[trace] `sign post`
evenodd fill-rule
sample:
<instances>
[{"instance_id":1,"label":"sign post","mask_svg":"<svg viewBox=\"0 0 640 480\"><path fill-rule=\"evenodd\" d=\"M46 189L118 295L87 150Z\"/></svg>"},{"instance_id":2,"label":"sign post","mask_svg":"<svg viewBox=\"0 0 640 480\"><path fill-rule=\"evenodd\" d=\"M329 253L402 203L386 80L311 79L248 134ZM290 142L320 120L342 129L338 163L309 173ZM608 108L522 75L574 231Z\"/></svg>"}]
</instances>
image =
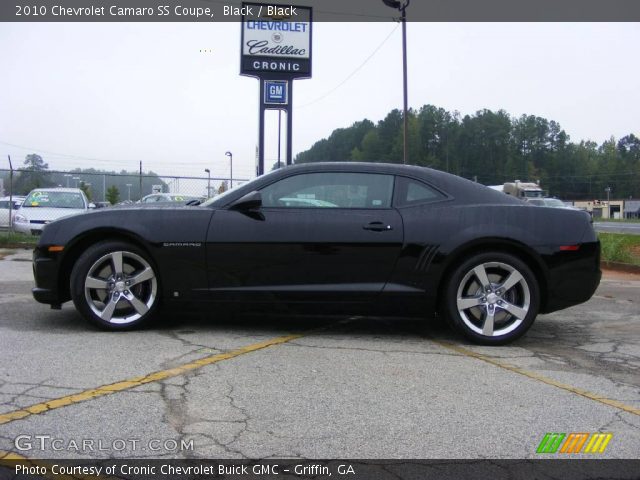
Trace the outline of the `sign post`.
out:
<instances>
[{"instance_id":1,"label":"sign post","mask_svg":"<svg viewBox=\"0 0 640 480\"><path fill-rule=\"evenodd\" d=\"M259 78L260 88L258 161L257 175L265 174L264 157L264 122L265 110L271 109L287 111L287 121L286 164L292 165L292 116L293 79L311 78L312 22L312 7L289 6L243 2L243 11L241 37L241 75Z\"/></svg>"}]
</instances>

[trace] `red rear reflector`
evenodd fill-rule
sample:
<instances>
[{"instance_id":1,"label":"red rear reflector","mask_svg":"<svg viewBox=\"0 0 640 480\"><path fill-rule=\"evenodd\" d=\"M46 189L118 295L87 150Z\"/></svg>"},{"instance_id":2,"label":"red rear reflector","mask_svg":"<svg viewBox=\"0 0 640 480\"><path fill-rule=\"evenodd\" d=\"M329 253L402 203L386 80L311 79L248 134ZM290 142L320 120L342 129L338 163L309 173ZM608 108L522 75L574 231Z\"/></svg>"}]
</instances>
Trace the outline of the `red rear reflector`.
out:
<instances>
[{"instance_id":1,"label":"red rear reflector","mask_svg":"<svg viewBox=\"0 0 640 480\"><path fill-rule=\"evenodd\" d=\"M561 246L559 247L560 251L575 251L579 250L580 246L578 245L570 245L566 246Z\"/></svg>"}]
</instances>

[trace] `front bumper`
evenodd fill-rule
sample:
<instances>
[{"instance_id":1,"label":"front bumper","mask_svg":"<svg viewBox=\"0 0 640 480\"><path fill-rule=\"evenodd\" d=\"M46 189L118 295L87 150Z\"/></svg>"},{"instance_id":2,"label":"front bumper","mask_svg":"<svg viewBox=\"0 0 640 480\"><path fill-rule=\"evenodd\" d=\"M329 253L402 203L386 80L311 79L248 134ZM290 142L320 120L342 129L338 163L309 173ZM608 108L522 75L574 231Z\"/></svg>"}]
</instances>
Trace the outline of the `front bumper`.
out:
<instances>
[{"instance_id":1,"label":"front bumper","mask_svg":"<svg viewBox=\"0 0 640 480\"><path fill-rule=\"evenodd\" d=\"M51 254L47 252L45 248L38 246L34 249L33 256L33 270L36 287L31 290L35 300L41 303L59 306L64 300L60 298L59 280L59 269L60 259L58 254Z\"/></svg>"},{"instance_id":2,"label":"front bumper","mask_svg":"<svg viewBox=\"0 0 640 480\"><path fill-rule=\"evenodd\" d=\"M49 289L39 288L37 287L32 289L33 298L40 303L52 305L60 305L57 292Z\"/></svg>"}]
</instances>

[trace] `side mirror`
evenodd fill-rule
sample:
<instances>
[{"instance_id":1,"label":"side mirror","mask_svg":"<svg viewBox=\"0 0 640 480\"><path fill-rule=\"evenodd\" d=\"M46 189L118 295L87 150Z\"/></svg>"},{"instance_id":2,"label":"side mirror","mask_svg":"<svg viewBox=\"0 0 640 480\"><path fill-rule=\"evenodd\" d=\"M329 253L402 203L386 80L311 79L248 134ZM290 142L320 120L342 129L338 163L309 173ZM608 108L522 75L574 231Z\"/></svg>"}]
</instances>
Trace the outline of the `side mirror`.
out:
<instances>
[{"instance_id":1,"label":"side mirror","mask_svg":"<svg viewBox=\"0 0 640 480\"><path fill-rule=\"evenodd\" d=\"M91 209L95 209L96 207L97 206L93 203L89 203L88 208Z\"/></svg>"},{"instance_id":2,"label":"side mirror","mask_svg":"<svg viewBox=\"0 0 640 480\"><path fill-rule=\"evenodd\" d=\"M254 191L245 195L231 204L230 209L243 211L259 209L262 205L262 200L260 192Z\"/></svg>"}]
</instances>

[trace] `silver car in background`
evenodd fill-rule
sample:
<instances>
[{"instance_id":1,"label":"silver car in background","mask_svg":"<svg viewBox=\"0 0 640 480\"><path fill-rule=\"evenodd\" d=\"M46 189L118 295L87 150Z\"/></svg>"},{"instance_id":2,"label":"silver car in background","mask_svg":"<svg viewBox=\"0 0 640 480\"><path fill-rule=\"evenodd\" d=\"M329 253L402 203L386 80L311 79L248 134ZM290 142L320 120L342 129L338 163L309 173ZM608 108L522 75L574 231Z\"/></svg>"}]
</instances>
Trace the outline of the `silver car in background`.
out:
<instances>
[{"instance_id":1,"label":"silver car in background","mask_svg":"<svg viewBox=\"0 0 640 480\"><path fill-rule=\"evenodd\" d=\"M32 190L26 198L14 218L14 230L21 233L39 235L47 224L60 218L85 212L93 207L82 190L77 188L43 188Z\"/></svg>"},{"instance_id":2,"label":"silver car in background","mask_svg":"<svg viewBox=\"0 0 640 480\"><path fill-rule=\"evenodd\" d=\"M25 198L26 197L15 196L11 197L7 196L0 198L0 228L7 228L11 226L13 222L10 219L10 217L14 219L17 212ZM13 205L10 205L12 201Z\"/></svg>"},{"instance_id":3,"label":"silver car in background","mask_svg":"<svg viewBox=\"0 0 640 480\"><path fill-rule=\"evenodd\" d=\"M551 198L545 197L543 198L530 198L526 199L526 203L536 206L541 206L553 208L561 208L573 210L581 210L573 206L567 204L561 200L556 198Z\"/></svg>"}]
</instances>

